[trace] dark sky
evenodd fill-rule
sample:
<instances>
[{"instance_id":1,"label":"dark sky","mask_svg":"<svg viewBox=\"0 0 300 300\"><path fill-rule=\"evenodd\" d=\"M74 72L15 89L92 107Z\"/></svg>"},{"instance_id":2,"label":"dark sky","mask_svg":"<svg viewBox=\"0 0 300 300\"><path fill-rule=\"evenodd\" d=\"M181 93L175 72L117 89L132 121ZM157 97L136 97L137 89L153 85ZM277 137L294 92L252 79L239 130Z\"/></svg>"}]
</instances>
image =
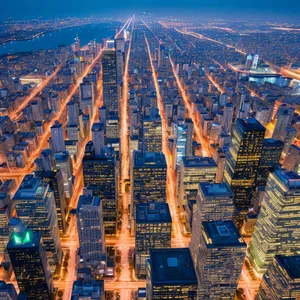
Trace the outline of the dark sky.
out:
<instances>
[{"instance_id":1,"label":"dark sky","mask_svg":"<svg viewBox=\"0 0 300 300\"><path fill-rule=\"evenodd\" d=\"M41 16L47 18L70 16L87 16L91 15L102 16L130 15L134 13L140 13L144 11L161 15L187 15L192 14L202 17L209 16L223 16L227 18L250 18L254 17L270 19L288 19L299 20L300 12L300 0L1 0L0 13L0 19L10 17L19 19L30 18Z\"/></svg>"}]
</instances>

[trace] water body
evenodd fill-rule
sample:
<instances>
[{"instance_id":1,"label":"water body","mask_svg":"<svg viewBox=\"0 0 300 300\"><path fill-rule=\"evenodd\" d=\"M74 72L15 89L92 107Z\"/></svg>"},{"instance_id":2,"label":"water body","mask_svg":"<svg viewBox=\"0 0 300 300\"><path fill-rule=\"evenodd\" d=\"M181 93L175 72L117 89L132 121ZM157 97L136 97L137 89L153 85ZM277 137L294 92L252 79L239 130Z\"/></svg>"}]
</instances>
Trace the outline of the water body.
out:
<instances>
[{"instance_id":1,"label":"water body","mask_svg":"<svg viewBox=\"0 0 300 300\"><path fill-rule=\"evenodd\" d=\"M78 35L81 45L86 45L90 41L95 39L99 44L102 40L102 38L109 38L115 36L116 29L120 28L121 24L117 22L112 22L114 23L97 24L80 26L71 28L66 28L53 32L47 33L36 38L32 40L22 41L14 41L0 46L0 55L7 54L11 54L21 52L28 52L42 50L51 50L56 48L61 45L69 46L74 42L74 38Z\"/></svg>"}]
</instances>

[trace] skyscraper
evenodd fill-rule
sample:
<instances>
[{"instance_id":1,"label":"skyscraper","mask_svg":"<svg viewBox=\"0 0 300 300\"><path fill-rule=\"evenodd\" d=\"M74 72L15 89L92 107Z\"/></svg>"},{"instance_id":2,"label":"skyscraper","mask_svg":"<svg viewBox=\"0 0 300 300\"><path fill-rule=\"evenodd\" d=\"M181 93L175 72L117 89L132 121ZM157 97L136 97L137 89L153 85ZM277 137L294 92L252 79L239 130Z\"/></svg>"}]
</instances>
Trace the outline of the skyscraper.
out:
<instances>
[{"instance_id":1,"label":"skyscraper","mask_svg":"<svg viewBox=\"0 0 300 300\"><path fill-rule=\"evenodd\" d=\"M78 231L80 247L80 257L86 262L90 264L95 267L99 266L102 260L103 262L106 249L105 248L105 239L103 221L103 217L100 200L99 196L81 195L79 199L77 210L77 219Z\"/></svg>"},{"instance_id":2,"label":"skyscraper","mask_svg":"<svg viewBox=\"0 0 300 300\"><path fill-rule=\"evenodd\" d=\"M276 169L274 172L270 173L257 222L252 237L252 241L248 250L248 255L256 271L262 274L267 270L275 255L298 255L300 250L300 236L298 233L300 218L300 176L293 172L289 172L283 169Z\"/></svg>"},{"instance_id":3,"label":"skyscraper","mask_svg":"<svg viewBox=\"0 0 300 300\"><path fill-rule=\"evenodd\" d=\"M279 140L284 141L286 133L285 129L291 125L292 119L293 118L295 109L291 107L281 106L278 110L277 115L277 119L273 134L273 138L276 140Z\"/></svg>"},{"instance_id":4,"label":"skyscraper","mask_svg":"<svg viewBox=\"0 0 300 300\"><path fill-rule=\"evenodd\" d=\"M31 175L26 175L19 188L13 198L16 210L18 216L26 227L31 230L41 232L43 241L47 255L50 270L54 272L57 265L61 263L62 253L59 234L56 209L54 195L48 184L42 182L41 178L36 178Z\"/></svg>"},{"instance_id":5,"label":"skyscraper","mask_svg":"<svg viewBox=\"0 0 300 300\"><path fill-rule=\"evenodd\" d=\"M168 249L154 249L150 250L150 259L147 271L147 299L151 300L166 299L178 299L197 300L197 286L198 282L190 252L188 248L170 248Z\"/></svg>"},{"instance_id":6,"label":"skyscraper","mask_svg":"<svg viewBox=\"0 0 300 300\"><path fill-rule=\"evenodd\" d=\"M238 118L234 124L232 145L228 154L227 161L225 168L224 177L225 181L230 185L234 194L234 203L237 210L241 213L247 212L251 206L251 202L252 194L256 186L256 178L262 151L265 132L265 128L254 118L250 118L246 121Z\"/></svg>"},{"instance_id":7,"label":"skyscraper","mask_svg":"<svg viewBox=\"0 0 300 300\"><path fill-rule=\"evenodd\" d=\"M233 299L237 286L237 282L240 275L244 260L246 249L246 244L240 235L237 229L232 221L214 221L210 222L202 222L202 235L200 241L200 246L197 261L197 265L196 269L198 274L199 284L198 295L199 299L213 299L217 300L222 299Z\"/></svg>"},{"instance_id":8,"label":"skyscraper","mask_svg":"<svg viewBox=\"0 0 300 300\"><path fill-rule=\"evenodd\" d=\"M163 248L171 248L171 243L172 221L169 209L169 205L167 203L151 202L152 203L137 204L136 208L136 212L135 239L135 266L136 274L140 277L146 276L147 263L147 259L149 259L150 249Z\"/></svg>"},{"instance_id":9,"label":"skyscraper","mask_svg":"<svg viewBox=\"0 0 300 300\"><path fill-rule=\"evenodd\" d=\"M94 147L95 153L95 155L101 155L102 152L105 147L105 134L104 127L103 123L94 123L92 126L92 139Z\"/></svg>"},{"instance_id":10,"label":"skyscraper","mask_svg":"<svg viewBox=\"0 0 300 300\"><path fill-rule=\"evenodd\" d=\"M95 88L95 84L92 82L84 82L80 84L79 92L80 96L80 107L82 111L86 114L88 114L92 115L95 101L95 92L96 94Z\"/></svg>"},{"instance_id":11,"label":"skyscraper","mask_svg":"<svg viewBox=\"0 0 300 300\"><path fill-rule=\"evenodd\" d=\"M143 123L143 138L144 148L143 146L144 151L149 152L161 152L162 150L162 128L161 119L157 112L157 114L156 115L144 116Z\"/></svg>"},{"instance_id":12,"label":"skyscraper","mask_svg":"<svg viewBox=\"0 0 300 300\"><path fill-rule=\"evenodd\" d=\"M64 138L64 134L62 125L57 121L56 121L54 125L51 128L51 150L55 153L61 152L66 150L65 145Z\"/></svg>"},{"instance_id":13,"label":"skyscraper","mask_svg":"<svg viewBox=\"0 0 300 300\"><path fill-rule=\"evenodd\" d=\"M273 300L280 300L284 299L291 300L295 300L300 298L300 256L283 256L279 255L274 258L267 271L264 275L258 292L255 299L258 300L272 299Z\"/></svg>"},{"instance_id":14,"label":"skyscraper","mask_svg":"<svg viewBox=\"0 0 300 300\"><path fill-rule=\"evenodd\" d=\"M131 191L131 216L134 218L136 214L135 211L136 204L140 203L157 202L166 202L166 184L167 168L165 156L164 154L159 152L155 153L148 152L134 151L132 155L131 168L131 185L130 183Z\"/></svg>"},{"instance_id":15,"label":"skyscraper","mask_svg":"<svg viewBox=\"0 0 300 300\"><path fill-rule=\"evenodd\" d=\"M117 80L117 69L116 52L113 48L108 50L104 50L102 55L103 85L103 98L104 104L108 110L109 111L118 111L119 92L117 91L119 90Z\"/></svg>"},{"instance_id":16,"label":"skyscraper","mask_svg":"<svg viewBox=\"0 0 300 300\"><path fill-rule=\"evenodd\" d=\"M192 256L195 263L196 263L198 258L199 252L200 243L202 232L202 228L201 226L203 221L228 221L232 219L233 214L234 210L233 203L233 194L230 188L224 183L217 184L208 182L200 182L195 207L194 206L192 229L192 236L190 246Z\"/></svg>"},{"instance_id":17,"label":"skyscraper","mask_svg":"<svg viewBox=\"0 0 300 300\"><path fill-rule=\"evenodd\" d=\"M48 266L46 253L42 245L41 233L22 228L19 232L14 232L7 246L7 248L20 291L26 293L29 300L33 299L42 300L51 299L51 294L53 290L53 284L51 272L48 270Z\"/></svg>"},{"instance_id":18,"label":"skyscraper","mask_svg":"<svg viewBox=\"0 0 300 300\"><path fill-rule=\"evenodd\" d=\"M222 120L222 128L226 134L231 134L232 123L234 111L234 104L232 103L228 103L225 105L224 112L224 116Z\"/></svg>"},{"instance_id":19,"label":"skyscraper","mask_svg":"<svg viewBox=\"0 0 300 300\"><path fill-rule=\"evenodd\" d=\"M299 175L299 170L298 172L300 161L300 148L295 145L291 145L288 153L284 161L283 167L289 171L294 171L298 173Z\"/></svg>"}]
</instances>

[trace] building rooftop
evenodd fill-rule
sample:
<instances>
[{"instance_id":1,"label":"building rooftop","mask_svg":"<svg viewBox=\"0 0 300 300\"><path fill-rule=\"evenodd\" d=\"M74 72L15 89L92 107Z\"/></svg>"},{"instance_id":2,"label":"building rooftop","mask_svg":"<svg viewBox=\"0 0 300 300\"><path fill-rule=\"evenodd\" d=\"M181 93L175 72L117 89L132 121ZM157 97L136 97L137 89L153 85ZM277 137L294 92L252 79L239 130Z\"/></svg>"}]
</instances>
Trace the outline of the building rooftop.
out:
<instances>
[{"instance_id":1,"label":"building rooftop","mask_svg":"<svg viewBox=\"0 0 300 300\"><path fill-rule=\"evenodd\" d=\"M40 245L41 233L40 231L36 231L26 230L23 232L17 232L15 231L11 236L7 246L8 249L21 248L32 248L37 247Z\"/></svg>"},{"instance_id":2,"label":"building rooftop","mask_svg":"<svg viewBox=\"0 0 300 300\"><path fill-rule=\"evenodd\" d=\"M84 299L100 299L104 292L104 281L102 280L77 280L73 282L73 287L71 300Z\"/></svg>"},{"instance_id":3,"label":"building rooftop","mask_svg":"<svg viewBox=\"0 0 300 300\"><path fill-rule=\"evenodd\" d=\"M152 167L165 167L166 169L166 161L165 156L163 153L159 152L147 152L135 151L133 152L134 158L134 166L135 168L140 167L145 167L143 166Z\"/></svg>"},{"instance_id":4,"label":"building rooftop","mask_svg":"<svg viewBox=\"0 0 300 300\"><path fill-rule=\"evenodd\" d=\"M274 138L267 138L269 139L264 139L263 146L263 147L270 146L276 146L281 147L285 144L283 142L279 140L275 140Z\"/></svg>"},{"instance_id":5,"label":"building rooftop","mask_svg":"<svg viewBox=\"0 0 300 300\"><path fill-rule=\"evenodd\" d=\"M197 285L198 283L197 277L195 271L190 252L189 248L171 248L167 249L150 249L150 255L151 277L152 285Z\"/></svg>"},{"instance_id":6,"label":"building rooftop","mask_svg":"<svg viewBox=\"0 0 300 300\"><path fill-rule=\"evenodd\" d=\"M26 175L23 180L19 188L15 194L13 198L14 200L21 199L36 199L37 197L41 197L43 196L47 186L47 184L41 182L41 179L32 175Z\"/></svg>"},{"instance_id":7,"label":"building rooftop","mask_svg":"<svg viewBox=\"0 0 300 300\"><path fill-rule=\"evenodd\" d=\"M184 156L183 155L182 160L184 167L217 167L217 165L213 158L209 157L204 157L198 156L188 157Z\"/></svg>"},{"instance_id":8,"label":"building rooftop","mask_svg":"<svg viewBox=\"0 0 300 300\"><path fill-rule=\"evenodd\" d=\"M202 231L207 248L240 247L246 247L246 244L240 235L236 227L232 221L212 221L208 222L202 222Z\"/></svg>"},{"instance_id":9,"label":"building rooftop","mask_svg":"<svg viewBox=\"0 0 300 300\"><path fill-rule=\"evenodd\" d=\"M265 132L266 129L265 128L257 119L253 118L248 118L247 120L241 119L237 119L236 121L239 126L244 130L244 132L254 131Z\"/></svg>"},{"instance_id":10,"label":"building rooftop","mask_svg":"<svg viewBox=\"0 0 300 300\"><path fill-rule=\"evenodd\" d=\"M81 195L79 198L78 205L77 209L79 210L82 206L92 206L99 207L100 203L100 198L96 196L86 195Z\"/></svg>"},{"instance_id":11,"label":"building rooftop","mask_svg":"<svg viewBox=\"0 0 300 300\"><path fill-rule=\"evenodd\" d=\"M204 182L200 182L199 185L199 187L204 195L209 196L229 196L227 197L233 196L232 190L231 189L227 184L223 183L216 183Z\"/></svg>"},{"instance_id":12,"label":"building rooftop","mask_svg":"<svg viewBox=\"0 0 300 300\"><path fill-rule=\"evenodd\" d=\"M300 177L297 173L283 169L276 169L275 172L276 175L286 187L290 190L296 190L300 189Z\"/></svg>"},{"instance_id":13,"label":"building rooftop","mask_svg":"<svg viewBox=\"0 0 300 300\"><path fill-rule=\"evenodd\" d=\"M167 203L155 202L151 202L153 203L137 204L136 207L136 222L137 224L146 223L171 223L172 221L170 213L169 206Z\"/></svg>"},{"instance_id":14,"label":"building rooftop","mask_svg":"<svg viewBox=\"0 0 300 300\"><path fill-rule=\"evenodd\" d=\"M92 127L92 131L97 131L95 132L99 131L103 131L104 129L104 124L99 122L97 123L93 123Z\"/></svg>"},{"instance_id":15,"label":"building rooftop","mask_svg":"<svg viewBox=\"0 0 300 300\"><path fill-rule=\"evenodd\" d=\"M299 279L300 277L300 256L284 256L278 255L280 256L275 256L275 258L279 264L279 265L283 267L284 271L285 269L289 275L292 279Z\"/></svg>"}]
</instances>

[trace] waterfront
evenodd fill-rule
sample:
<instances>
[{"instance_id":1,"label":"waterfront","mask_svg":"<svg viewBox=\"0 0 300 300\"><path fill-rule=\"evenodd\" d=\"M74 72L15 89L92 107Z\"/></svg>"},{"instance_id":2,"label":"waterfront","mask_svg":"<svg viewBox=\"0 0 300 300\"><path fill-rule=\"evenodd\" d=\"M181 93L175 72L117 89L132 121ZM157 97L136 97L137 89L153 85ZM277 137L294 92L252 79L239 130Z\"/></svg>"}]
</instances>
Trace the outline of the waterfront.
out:
<instances>
[{"instance_id":1,"label":"waterfront","mask_svg":"<svg viewBox=\"0 0 300 300\"><path fill-rule=\"evenodd\" d=\"M0 46L0 55L17 53L20 52L28 52L42 50L49 50L54 49L61 45L69 46L74 42L74 38L78 36L80 40L82 45L86 44L91 40L95 39L99 42L101 42L102 38L107 37L114 36L115 30L120 27L120 23L116 22L111 22L109 25L108 23L102 24L94 24L62 29L54 32L50 32L39 36L34 39L30 40L22 41L13 41Z\"/></svg>"}]
</instances>

